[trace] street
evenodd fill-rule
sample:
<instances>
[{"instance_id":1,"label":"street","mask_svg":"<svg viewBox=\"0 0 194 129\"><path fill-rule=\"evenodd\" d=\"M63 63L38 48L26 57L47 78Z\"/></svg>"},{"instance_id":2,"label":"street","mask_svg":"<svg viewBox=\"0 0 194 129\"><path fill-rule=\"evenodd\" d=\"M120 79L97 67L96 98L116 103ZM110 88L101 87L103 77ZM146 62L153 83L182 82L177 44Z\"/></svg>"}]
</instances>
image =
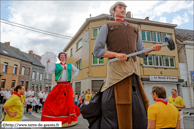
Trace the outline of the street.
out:
<instances>
[{"instance_id":1,"label":"street","mask_svg":"<svg viewBox=\"0 0 194 129\"><path fill-rule=\"evenodd\" d=\"M40 121L41 119L41 113L39 110L39 113L32 112L32 114L25 113L22 119L22 121ZM185 129L193 129L194 127L194 115L184 114L184 125ZM81 114L78 118L78 124L74 126L68 128L77 129L87 129L89 125L87 121L88 120L83 119L82 115ZM32 128L19 128L22 129L34 129ZM2 128L3 129L0 124L0 129ZM3 106L1 105L0 105L1 108ZM41 128L39 129L43 129L45 128ZM49 129L53 129L55 128L51 128Z\"/></svg>"}]
</instances>

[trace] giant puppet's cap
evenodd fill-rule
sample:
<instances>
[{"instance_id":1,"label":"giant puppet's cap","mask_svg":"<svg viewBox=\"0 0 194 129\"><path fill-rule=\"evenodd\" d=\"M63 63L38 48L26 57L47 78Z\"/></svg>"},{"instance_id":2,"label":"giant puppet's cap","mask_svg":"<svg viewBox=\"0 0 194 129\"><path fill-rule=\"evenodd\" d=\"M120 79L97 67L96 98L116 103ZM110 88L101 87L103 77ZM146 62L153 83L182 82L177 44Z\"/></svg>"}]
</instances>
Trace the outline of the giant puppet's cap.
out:
<instances>
[{"instance_id":1,"label":"giant puppet's cap","mask_svg":"<svg viewBox=\"0 0 194 129\"><path fill-rule=\"evenodd\" d=\"M110 15L112 14L112 10L118 5L123 5L127 7L127 5L125 3L121 2L117 2L113 5L112 5L109 11Z\"/></svg>"}]
</instances>

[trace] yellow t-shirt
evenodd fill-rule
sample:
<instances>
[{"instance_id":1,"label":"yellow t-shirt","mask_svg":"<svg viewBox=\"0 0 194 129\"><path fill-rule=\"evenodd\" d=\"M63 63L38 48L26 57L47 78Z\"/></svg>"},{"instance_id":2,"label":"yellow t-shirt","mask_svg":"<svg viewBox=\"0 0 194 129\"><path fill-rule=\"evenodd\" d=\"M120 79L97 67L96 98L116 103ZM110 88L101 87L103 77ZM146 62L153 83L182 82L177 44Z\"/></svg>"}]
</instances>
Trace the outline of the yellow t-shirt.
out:
<instances>
[{"instance_id":1,"label":"yellow t-shirt","mask_svg":"<svg viewBox=\"0 0 194 129\"><path fill-rule=\"evenodd\" d=\"M8 106L9 108L9 112L12 112L10 113L16 112L17 114L16 116L12 117L10 117L7 113L4 120L5 121L21 121L21 120L23 113L23 105L21 101L21 98L19 96L12 94L9 100L8 99L4 105Z\"/></svg>"},{"instance_id":2,"label":"yellow t-shirt","mask_svg":"<svg viewBox=\"0 0 194 129\"><path fill-rule=\"evenodd\" d=\"M90 100L92 96L92 94L88 94L90 95L86 94L85 97L85 101L90 101Z\"/></svg>"},{"instance_id":3,"label":"yellow t-shirt","mask_svg":"<svg viewBox=\"0 0 194 129\"><path fill-rule=\"evenodd\" d=\"M175 98L174 99L171 95L168 100L169 103L176 106L185 106L184 99L183 101L182 97L178 96ZM178 110L182 110L182 108L177 108ZM174 101L173 102L173 100L174 100Z\"/></svg>"},{"instance_id":4,"label":"yellow t-shirt","mask_svg":"<svg viewBox=\"0 0 194 129\"><path fill-rule=\"evenodd\" d=\"M24 108L25 96L26 95L21 95L21 100Z\"/></svg>"},{"instance_id":5,"label":"yellow t-shirt","mask_svg":"<svg viewBox=\"0 0 194 129\"><path fill-rule=\"evenodd\" d=\"M178 110L172 105L168 103L166 106L165 104L161 102L157 102L154 104L149 106L148 109L148 119L150 120L154 120L155 122L155 127L156 129L165 128L175 128L177 123L177 120L180 120L180 114Z\"/></svg>"}]
</instances>

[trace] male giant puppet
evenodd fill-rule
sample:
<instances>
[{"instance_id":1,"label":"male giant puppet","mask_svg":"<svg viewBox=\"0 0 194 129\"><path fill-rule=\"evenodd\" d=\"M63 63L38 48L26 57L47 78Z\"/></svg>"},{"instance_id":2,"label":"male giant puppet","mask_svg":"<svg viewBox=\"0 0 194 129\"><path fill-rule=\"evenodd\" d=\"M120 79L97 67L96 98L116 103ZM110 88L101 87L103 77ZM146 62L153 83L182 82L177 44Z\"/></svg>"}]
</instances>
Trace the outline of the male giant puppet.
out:
<instances>
[{"instance_id":1,"label":"male giant puppet","mask_svg":"<svg viewBox=\"0 0 194 129\"><path fill-rule=\"evenodd\" d=\"M80 114L79 108L74 104L73 99L73 90L71 85L70 84L71 81L78 75L79 71L74 65L67 63L67 65L65 61L66 57L66 53L62 52L60 53L59 53L58 57L61 62L52 66L51 65L49 60L47 61L46 72L48 74L52 74L55 70L55 81L57 81L57 84L48 95L47 98L44 103L42 114L41 121L62 121L62 126L65 127L71 126L77 124L77 118ZM74 72L73 77L72 75L72 71Z\"/></svg>"},{"instance_id":2,"label":"male giant puppet","mask_svg":"<svg viewBox=\"0 0 194 129\"><path fill-rule=\"evenodd\" d=\"M139 72L136 56L129 58L126 57L126 54L134 53L134 52L143 50L144 48L143 44L139 35L139 30L134 26L126 21L123 20L126 14L126 7L125 3L121 2L116 2L110 9L110 15L114 14L115 21L109 22L101 27L100 31L96 39L94 47L94 56L98 58L119 58L119 61L113 62L108 62L107 71L107 77L106 81L101 90L102 94L102 103L101 101L102 116L100 126L103 129L107 128L111 128L118 129L116 128L125 129L147 129L147 114L146 112L149 105L149 101L144 90L140 80L140 70ZM157 43L154 47L154 51L157 51L161 49L161 45ZM148 52L138 55L139 57L146 58L146 55L150 52ZM107 47L107 50L105 50L105 43Z\"/></svg>"}]
</instances>

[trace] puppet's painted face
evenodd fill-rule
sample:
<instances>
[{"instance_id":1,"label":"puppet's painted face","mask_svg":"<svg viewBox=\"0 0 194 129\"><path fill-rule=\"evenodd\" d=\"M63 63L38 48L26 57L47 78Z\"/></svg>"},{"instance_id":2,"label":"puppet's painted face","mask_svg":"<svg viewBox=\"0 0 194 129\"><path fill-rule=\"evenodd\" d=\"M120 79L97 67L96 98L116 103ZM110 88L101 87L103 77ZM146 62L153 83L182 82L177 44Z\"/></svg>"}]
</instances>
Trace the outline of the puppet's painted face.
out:
<instances>
[{"instance_id":1,"label":"puppet's painted face","mask_svg":"<svg viewBox=\"0 0 194 129\"><path fill-rule=\"evenodd\" d=\"M64 54L60 54L60 59L61 61L65 61L66 57L66 55Z\"/></svg>"},{"instance_id":2,"label":"puppet's painted face","mask_svg":"<svg viewBox=\"0 0 194 129\"><path fill-rule=\"evenodd\" d=\"M114 8L116 9L111 12L113 13L115 18L118 19L123 19L126 15L126 6L122 5L118 5Z\"/></svg>"}]
</instances>

